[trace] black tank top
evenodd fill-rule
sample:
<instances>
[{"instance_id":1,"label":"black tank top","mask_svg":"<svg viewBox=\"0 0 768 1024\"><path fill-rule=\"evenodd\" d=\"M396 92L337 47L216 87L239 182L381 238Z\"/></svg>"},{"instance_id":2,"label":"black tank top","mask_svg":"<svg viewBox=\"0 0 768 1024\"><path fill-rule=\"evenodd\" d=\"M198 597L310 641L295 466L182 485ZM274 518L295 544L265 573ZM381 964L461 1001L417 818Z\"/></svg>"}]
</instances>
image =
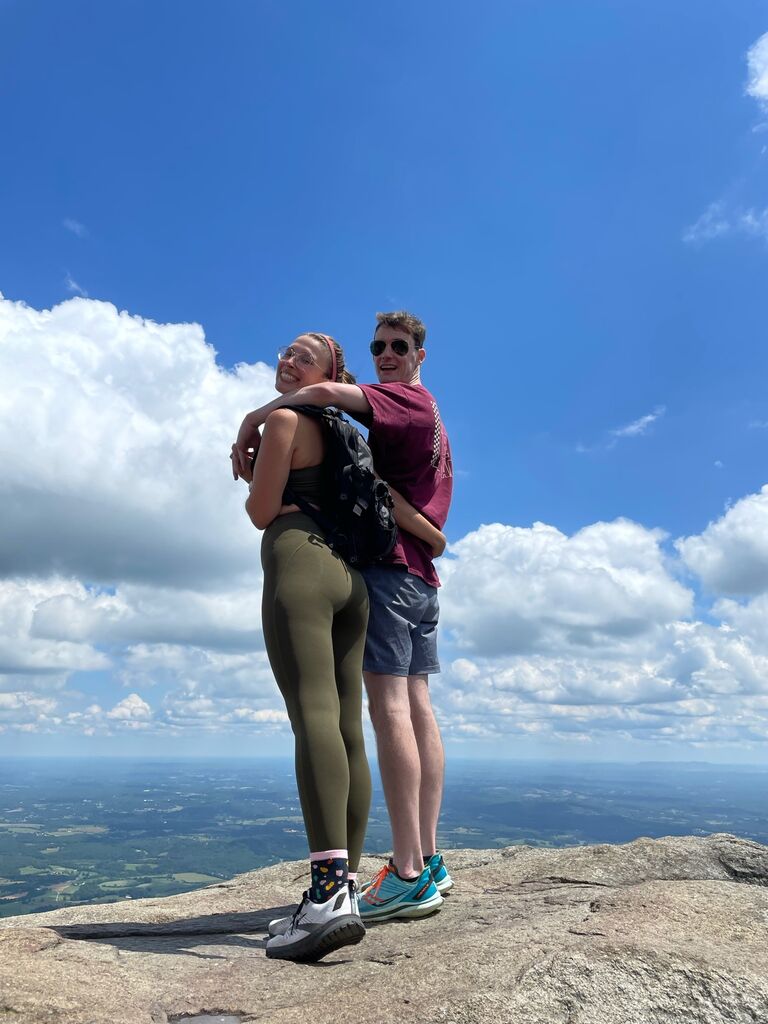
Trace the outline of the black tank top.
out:
<instances>
[{"instance_id":1,"label":"black tank top","mask_svg":"<svg viewBox=\"0 0 768 1024\"><path fill-rule=\"evenodd\" d=\"M283 496L283 504L293 503L293 499L289 493L302 498L313 505L322 506L325 495L325 477L323 463L290 471Z\"/></svg>"}]
</instances>

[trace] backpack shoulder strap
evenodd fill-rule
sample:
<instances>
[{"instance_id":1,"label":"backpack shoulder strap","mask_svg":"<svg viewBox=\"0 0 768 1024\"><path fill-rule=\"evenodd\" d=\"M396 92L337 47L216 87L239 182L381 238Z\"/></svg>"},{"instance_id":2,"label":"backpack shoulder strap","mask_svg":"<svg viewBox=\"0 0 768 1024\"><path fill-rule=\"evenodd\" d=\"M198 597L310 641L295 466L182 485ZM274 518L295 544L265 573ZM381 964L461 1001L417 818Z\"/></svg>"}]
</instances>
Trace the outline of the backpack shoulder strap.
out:
<instances>
[{"instance_id":1,"label":"backpack shoulder strap","mask_svg":"<svg viewBox=\"0 0 768 1024\"><path fill-rule=\"evenodd\" d=\"M310 405L298 405L294 406L287 406L294 411L315 419L323 419L326 412L325 407Z\"/></svg>"}]
</instances>

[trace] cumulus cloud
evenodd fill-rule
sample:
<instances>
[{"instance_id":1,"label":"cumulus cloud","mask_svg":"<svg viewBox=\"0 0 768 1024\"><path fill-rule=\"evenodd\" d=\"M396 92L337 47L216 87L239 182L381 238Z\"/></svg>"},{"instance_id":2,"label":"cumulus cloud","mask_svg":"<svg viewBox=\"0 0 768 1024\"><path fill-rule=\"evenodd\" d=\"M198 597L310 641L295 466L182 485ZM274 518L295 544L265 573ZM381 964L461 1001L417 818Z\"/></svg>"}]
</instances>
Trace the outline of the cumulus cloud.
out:
<instances>
[{"instance_id":1,"label":"cumulus cloud","mask_svg":"<svg viewBox=\"0 0 768 1024\"><path fill-rule=\"evenodd\" d=\"M150 707L137 693L132 693L117 704L106 715L107 719L112 719L124 721L146 721L152 717L152 712Z\"/></svg>"},{"instance_id":2,"label":"cumulus cloud","mask_svg":"<svg viewBox=\"0 0 768 1024\"><path fill-rule=\"evenodd\" d=\"M75 640L65 635L43 638L34 636L32 626L37 609L51 599L52 595L81 598L86 589L76 581L55 579L44 580L0 579L0 690L14 689L22 684L26 689L56 689L61 687L72 672L109 668L110 662L107 656L95 648L90 640Z\"/></svg>"},{"instance_id":3,"label":"cumulus cloud","mask_svg":"<svg viewBox=\"0 0 768 1024\"><path fill-rule=\"evenodd\" d=\"M245 492L231 480L227 455L242 412L272 395L272 370L263 364L243 365L230 372L218 366L201 328L193 324L159 324L120 312L110 304L75 297L46 312L0 298L0 491L5 519L0 541L0 567L6 575L67 575L107 584L119 581L198 587L246 574L257 561L254 531L241 511Z\"/></svg>"},{"instance_id":4,"label":"cumulus cloud","mask_svg":"<svg viewBox=\"0 0 768 1024\"><path fill-rule=\"evenodd\" d=\"M119 676L125 685L146 687L158 685L177 687L183 693L202 696L226 695L239 697L262 698L273 701L278 692L264 649L234 654L190 646L139 644L127 649Z\"/></svg>"},{"instance_id":5,"label":"cumulus cloud","mask_svg":"<svg viewBox=\"0 0 768 1024\"><path fill-rule=\"evenodd\" d=\"M686 566L699 577L708 590L717 594L752 595L768 590L768 484L759 493L750 495L737 502L719 519L709 524L703 533L678 540L676 546Z\"/></svg>"},{"instance_id":6,"label":"cumulus cloud","mask_svg":"<svg viewBox=\"0 0 768 1024\"><path fill-rule=\"evenodd\" d=\"M102 647L128 647L135 644L187 645L229 651L251 651L262 645L260 621L260 573L254 572L252 579L245 585L210 592L141 584L125 584L107 591L94 588L69 589L52 594L37 604L31 624L31 636L53 640L87 641Z\"/></svg>"},{"instance_id":7,"label":"cumulus cloud","mask_svg":"<svg viewBox=\"0 0 768 1024\"><path fill-rule=\"evenodd\" d=\"M454 558L444 567L443 620L460 652L434 684L442 727L452 740L527 741L598 745L609 739L665 746L682 743L694 748L765 743L768 731L768 591L745 604L721 598L711 609L712 623L693 619L693 593L674 576L674 561L662 549L663 534L621 519L591 526L569 537L542 523L526 529L495 525L481 527L450 548ZM713 566L716 547L724 571L732 558L737 575L753 564L753 552L725 551L725 541L750 544L760 532L756 522L768 497L763 493L749 497L726 514L727 526L678 543L705 545Z\"/></svg>"},{"instance_id":8,"label":"cumulus cloud","mask_svg":"<svg viewBox=\"0 0 768 1024\"><path fill-rule=\"evenodd\" d=\"M665 623L691 613L693 594L669 574L661 547L664 534L624 519L609 523L596 523L568 537L553 527L538 523L529 529L495 524L483 526L450 547L455 559L444 566L443 618L459 646L485 654L518 653L543 654L591 650L601 654L629 648L641 652L644 644L653 643L653 631Z\"/></svg>"},{"instance_id":9,"label":"cumulus cloud","mask_svg":"<svg viewBox=\"0 0 768 1024\"><path fill-rule=\"evenodd\" d=\"M165 724L172 730L192 730L216 733L237 731L248 733L258 732L264 735L282 734L287 737L290 732L288 716L284 709L275 703L271 706L261 707L235 699L198 696L190 694L174 694L164 701Z\"/></svg>"},{"instance_id":10,"label":"cumulus cloud","mask_svg":"<svg viewBox=\"0 0 768 1024\"><path fill-rule=\"evenodd\" d=\"M724 625L715 627L699 622L673 622L657 634L655 648L642 658L516 656L455 659L437 683L442 727L454 739L526 737L601 745L608 737L664 745L683 742L691 745L763 743L768 734L768 650Z\"/></svg>"},{"instance_id":11,"label":"cumulus cloud","mask_svg":"<svg viewBox=\"0 0 768 1024\"><path fill-rule=\"evenodd\" d=\"M231 482L227 454L242 412L272 395L273 370L263 364L223 369L198 325L152 323L103 303L76 297L46 312L0 299L0 487L5 524L0 539L0 731L155 737L195 734L290 737L289 723L264 650L260 626L258 536L243 514L244 489ZM442 568L442 653L448 668L433 684L437 712L449 738L552 740L588 746L610 736L658 744L763 743L768 739L768 529L768 487L733 506L699 535L683 538L667 551L663 532L626 519L595 523L569 536L546 524L480 526L455 543ZM661 407L607 433L602 448L648 433L665 411ZM694 591L681 581L686 572L718 597L704 622L694 618Z\"/></svg>"}]
</instances>

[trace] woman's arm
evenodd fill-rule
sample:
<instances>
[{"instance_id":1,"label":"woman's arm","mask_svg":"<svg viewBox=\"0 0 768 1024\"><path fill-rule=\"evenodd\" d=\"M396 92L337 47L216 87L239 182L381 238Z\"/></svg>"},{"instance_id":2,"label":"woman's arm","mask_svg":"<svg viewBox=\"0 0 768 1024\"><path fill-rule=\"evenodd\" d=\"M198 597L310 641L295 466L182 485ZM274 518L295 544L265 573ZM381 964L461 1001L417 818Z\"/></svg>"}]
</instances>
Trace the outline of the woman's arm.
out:
<instances>
[{"instance_id":1,"label":"woman's arm","mask_svg":"<svg viewBox=\"0 0 768 1024\"><path fill-rule=\"evenodd\" d=\"M254 526L264 530L279 513L295 447L298 424L298 414L288 409L279 409L269 415L266 421L257 454L249 495L245 505L246 510Z\"/></svg>"},{"instance_id":2,"label":"woman's arm","mask_svg":"<svg viewBox=\"0 0 768 1024\"><path fill-rule=\"evenodd\" d=\"M446 547L447 539L443 533L412 505L397 491L389 485L394 504L394 516L399 528L408 532L429 544L432 549L433 557L438 557L442 555Z\"/></svg>"},{"instance_id":3,"label":"woman's arm","mask_svg":"<svg viewBox=\"0 0 768 1024\"><path fill-rule=\"evenodd\" d=\"M329 382L311 385L279 397L266 405L247 414L243 420L234 446L242 452L253 446L259 428L265 421L268 415L276 409L298 405L333 406L351 414L370 412L370 406L364 393L357 385Z\"/></svg>"}]
</instances>

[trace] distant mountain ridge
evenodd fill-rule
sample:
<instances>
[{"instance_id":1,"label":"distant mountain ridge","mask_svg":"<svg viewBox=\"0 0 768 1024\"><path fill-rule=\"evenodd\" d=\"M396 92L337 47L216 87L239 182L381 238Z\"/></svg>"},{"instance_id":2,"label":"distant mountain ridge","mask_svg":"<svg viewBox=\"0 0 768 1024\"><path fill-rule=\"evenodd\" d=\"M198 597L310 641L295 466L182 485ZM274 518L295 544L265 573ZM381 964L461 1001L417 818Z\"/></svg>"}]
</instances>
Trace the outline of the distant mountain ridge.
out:
<instances>
[{"instance_id":1,"label":"distant mountain ridge","mask_svg":"<svg viewBox=\"0 0 768 1024\"><path fill-rule=\"evenodd\" d=\"M305 862L282 863L192 892L159 899L75 907L0 921L0 1023L15 1024L167 1024L202 1014L228 1014L240 1022L374 1024L393 1021L435 1024L761 1024L768 1020L768 847L726 834L639 840L622 845L449 851L450 868L457 884L439 914L430 919L374 925L359 946L337 951L319 965L296 965L264 958L266 921L292 904L306 879ZM379 862L366 857L364 871L373 871Z\"/></svg>"}]
</instances>

